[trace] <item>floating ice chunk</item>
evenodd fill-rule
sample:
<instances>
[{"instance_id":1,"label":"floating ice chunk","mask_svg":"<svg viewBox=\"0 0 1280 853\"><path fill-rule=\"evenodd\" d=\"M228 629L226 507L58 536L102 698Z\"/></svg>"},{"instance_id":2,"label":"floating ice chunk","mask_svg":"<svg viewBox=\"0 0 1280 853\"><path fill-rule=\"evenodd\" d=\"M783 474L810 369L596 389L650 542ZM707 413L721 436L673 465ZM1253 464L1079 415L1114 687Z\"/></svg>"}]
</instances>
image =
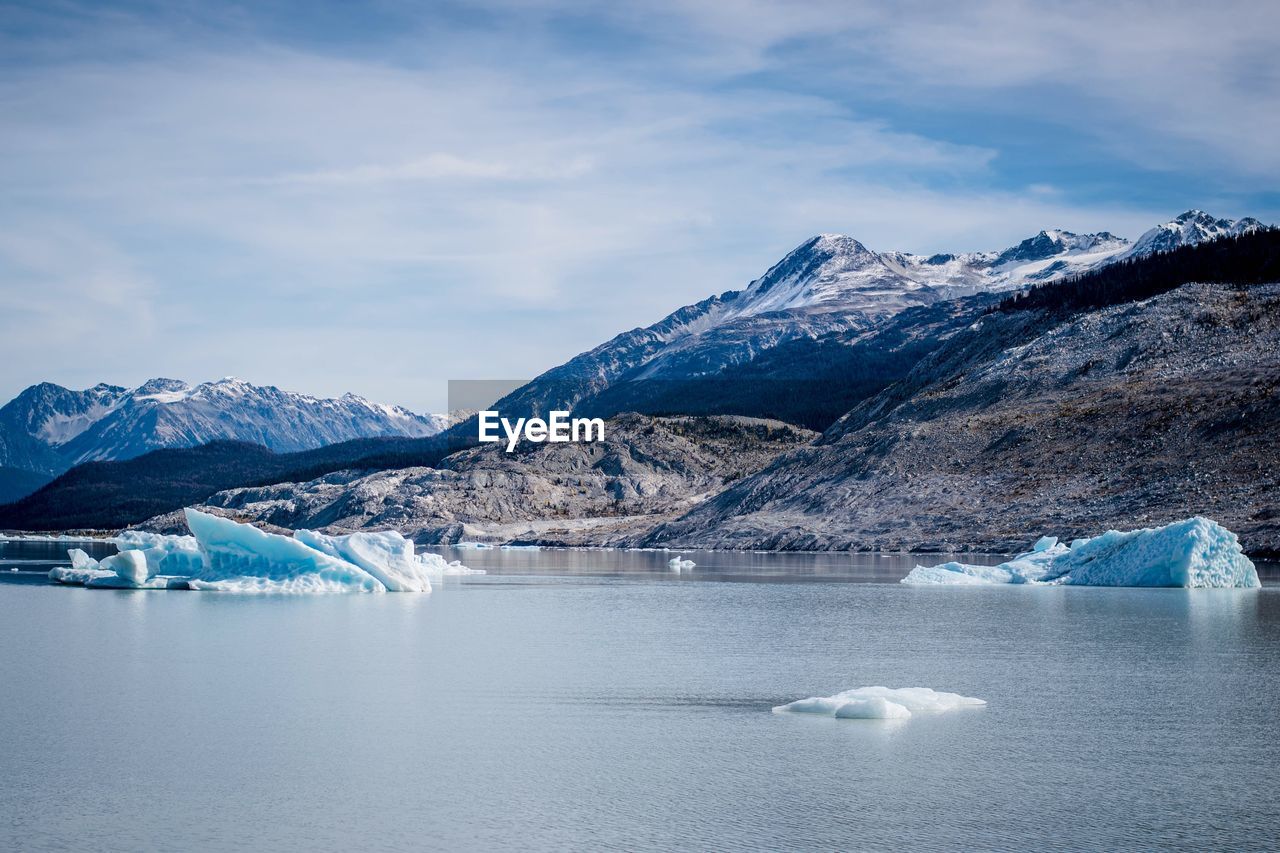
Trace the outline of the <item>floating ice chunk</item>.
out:
<instances>
[{"instance_id":1,"label":"floating ice chunk","mask_svg":"<svg viewBox=\"0 0 1280 853\"><path fill-rule=\"evenodd\" d=\"M1058 538L1051 536L1043 536L1037 540L1033 546L1033 552L1039 552L1048 551L1058 544Z\"/></svg>"},{"instance_id":2,"label":"floating ice chunk","mask_svg":"<svg viewBox=\"0 0 1280 853\"><path fill-rule=\"evenodd\" d=\"M361 532L340 536L331 536L307 530L299 530L294 533L295 540L323 553L351 562L376 578L391 592L430 592L431 586L424 563L415 558L413 543L394 531L370 533Z\"/></svg>"},{"instance_id":3,"label":"floating ice chunk","mask_svg":"<svg viewBox=\"0 0 1280 853\"><path fill-rule=\"evenodd\" d=\"M462 541L453 544L453 548L460 550L490 550L495 547L491 544L482 542Z\"/></svg>"},{"instance_id":4,"label":"floating ice chunk","mask_svg":"<svg viewBox=\"0 0 1280 853\"><path fill-rule=\"evenodd\" d=\"M1258 587L1260 583L1254 564L1243 554L1236 535L1209 519L1196 517L1159 528L1124 532L1111 531L1081 543L1055 562L1054 569L1062 573L1064 584L1150 586L1195 588Z\"/></svg>"},{"instance_id":5,"label":"floating ice chunk","mask_svg":"<svg viewBox=\"0 0 1280 853\"><path fill-rule=\"evenodd\" d=\"M149 575L190 576L200 573L204 566L204 556L195 537L166 535L131 530L123 532L113 539L120 551L138 551L146 558Z\"/></svg>"},{"instance_id":6,"label":"floating ice chunk","mask_svg":"<svg viewBox=\"0 0 1280 853\"><path fill-rule=\"evenodd\" d=\"M904 706L881 697L872 697L865 699L855 699L845 702L836 709L834 716L838 719L904 719L912 716L912 712Z\"/></svg>"},{"instance_id":7,"label":"floating ice chunk","mask_svg":"<svg viewBox=\"0 0 1280 853\"><path fill-rule=\"evenodd\" d=\"M309 546L297 538L268 533L250 525L187 508L186 520L206 558L202 569L188 580L192 589L262 592L321 592L344 591L381 592L388 588L378 579L357 565Z\"/></svg>"},{"instance_id":8,"label":"floating ice chunk","mask_svg":"<svg viewBox=\"0 0 1280 853\"><path fill-rule=\"evenodd\" d=\"M360 532L336 537L304 530L291 537L268 533L246 524L188 509L186 518L194 536L168 536L130 531L114 539L121 551L99 563L77 548L68 552L73 566L54 568L49 579L60 583L122 588L174 588L244 592L430 592L432 576L482 574L455 561L450 564L437 554L415 554L413 544L397 532Z\"/></svg>"},{"instance_id":9,"label":"floating ice chunk","mask_svg":"<svg viewBox=\"0 0 1280 853\"><path fill-rule=\"evenodd\" d=\"M930 567L916 566L902 582L919 585L932 584L969 585L980 585L1013 582L1011 572L1000 566L993 567L964 564L957 562L949 562Z\"/></svg>"},{"instance_id":10,"label":"floating ice chunk","mask_svg":"<svg viewBox=\"0 0 1280 853\"><path fill-rule=\"evenodd\" d=\"M140 552L133 549L116 553L99 561L99 568L111 571L123 581L129 585L138 586L146 582L149 576L146 557Z\"/></svg>"},{"instance_id":11,"label":"floating ice chunk","mask_svg":"<svg viewBox=\"0 0 1280 853\"><path fill-rule=\"evenodd\" d=\"M92 580L116 575L114 571L100 568L98 561L88 556L86 552L81 549L69 549L68 554L72 562L71 567L56 567L49 572L50 580L60 583L78 585L84 585Z\"/></svg>"},{"instance_id":12,"label":"floating ice chunk","mask_svg":"<svg viewBox=\"0 0 1280 853\"><path fill-rule=\"evenodd\" d=\"M684 559L682 554L669 560L669 567L674 570L679 571L685 569L690 569L696 567L696 563L692 560Z\"/></svg>"},{"instance_id":13,"label":"floating ice chunk","mask_svg":"<svg viewBox=\"0 0 1280 853\"><path fill-rule=\"evenodd\" d=\"M510 551L540 551L542 546L534 544L525 545L505 544L501 546L501 550Z\"/></svg>"},{"instance_id":14,"label":"floating ice chunk","mask_svg":"<svg viewBox=\"0 0 1280 853\"><path fill-rule=\"evenodd\" d=\"M174 579L152 575L148 569L148 562L141 552L134 550L119 552L100 561L95 560L79 549L70 549L68 553L72 561L72 567L56 567L49 572L50 580L58 583L98 588L132 589L143 588L163 588L172 584Z\"/></svg>"},{"instance_id":15,"label":"floating ice chunk","mask_svg":"<svg viewBox=\"0 0 1280 853\"><path fill-rule=\"evenodd\" d=\"M1047 583L1077 585L1202 588L1211 587L1257 587L1261 585L1253 563L1243 554L1236 535L1209 519L1196 517L1161 527L1124 532L1110 531L1091 539L1075 539L1068 548L1047 536L1038 541L1034 550L994 567L974 566L953 562L931 567L916 566L902 582L909 584L970 584Z\"/></svg>"},{"instance_id":16,"label":"floating ice chunk","mask_svg":"<svg viewBox=\"0 0 1280 853\"><path fill-rule=\"evenodd\" d=\"M985 700L921 687L907 688L890 688L882 686L871 686L847 690L829 697L811 697L775 707L774 713L808 713L832 716L841 719L906 719L917 713L940 713L964 707L985 706Z\"/></svg>"},{"instance_id":17,"label":"floating ice chunk","mask_svg":"<svg viewBox=\"0 0 1280 853\"><path fill-rule=\"evenodd\" d=\"M1067 553L1069 549L1053 540L1053 544L1018 556L997 566L985 566L950 562L931 567L916 566L902 582L910 584L945 584L958 585L1031 583L1041 581L1052 571L1053 561L1058 557ZM1043 537L1036 545L1040 545L1053 537Z\"/></svg>"}]
</instances>

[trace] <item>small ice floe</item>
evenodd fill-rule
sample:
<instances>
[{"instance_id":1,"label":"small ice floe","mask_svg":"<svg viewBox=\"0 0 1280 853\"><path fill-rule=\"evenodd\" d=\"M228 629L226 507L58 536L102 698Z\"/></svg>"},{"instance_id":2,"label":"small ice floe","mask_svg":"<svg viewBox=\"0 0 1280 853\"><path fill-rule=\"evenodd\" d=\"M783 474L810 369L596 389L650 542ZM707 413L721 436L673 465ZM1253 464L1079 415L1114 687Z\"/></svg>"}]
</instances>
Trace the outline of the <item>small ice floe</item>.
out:
<instances>
[{"instance_id":1,"label":"small ice floe","mask_svg":"<svg viewBox=\"0 0 1280 853\"><path fill-rule=\"evenodd\" d=\"M687 569L695 568L696 564L693 560L684 559L683 554L671 559L668 564L671 569L677 572Z\"/></svg>"},{"instance_id":2,"label":"small ice floe","mask_svg":"<svg viewBox=\"0 0 1280 853\"><path fill-rule=\"evenodd\" d=\"M985 700L921 687L891 688L880 686L867 686L844 691L829 697L810 697L772 708L775 713L805 713L830 716L840 719L869 719L882 720L907 719L916 714L936 714L961 708L985 706Z\"/></svg>"},{"instance_id":3,"label":"small ice floe","mask_svg":"<svg viewBox=\"0 0 1280 853\"><path fill-rule=\"evenodd\" d=\"M173 588L235 592L431 592L431 578L484 573L431 553L415 554L413 543L395 531L354 533L336 536L301 529L290 536L274 534L231 520L189 509L185 513L193 536L169 536L129 531L114 539L121 551L99 561L77 548L68 552L72 565L50 570L50 580L64 584L113 588Z\"/></svg>"},{"instance_id":4,"label":"small ice floe","mask_svg":"<svg viewBox=\"0 0 1280 853\"><path fill-rule=\"evenodd\" d=\"M452 547L459 550L490 550L494 548L493 544L483 542L465 541L453 543Z\"/></svg>"},{"instance_id":5,"label":"small ice floe","mask_svg":"<svg viewBox=\"0 0 1280 853\"><path fill-rule=\"evenodd\" d=\"M1122 532L1112 530L1089 539L1076 539L1068 546L1051 537L1042 537L1031 550L997 566L981 566L952 562L930 567L916 566L901 583L916 585L1033 584L1193 588L1260 587L1255 565L1244 555L1235 534L1210 519L1195 517L1161 527Z\"/></svg>"}]
</instances>

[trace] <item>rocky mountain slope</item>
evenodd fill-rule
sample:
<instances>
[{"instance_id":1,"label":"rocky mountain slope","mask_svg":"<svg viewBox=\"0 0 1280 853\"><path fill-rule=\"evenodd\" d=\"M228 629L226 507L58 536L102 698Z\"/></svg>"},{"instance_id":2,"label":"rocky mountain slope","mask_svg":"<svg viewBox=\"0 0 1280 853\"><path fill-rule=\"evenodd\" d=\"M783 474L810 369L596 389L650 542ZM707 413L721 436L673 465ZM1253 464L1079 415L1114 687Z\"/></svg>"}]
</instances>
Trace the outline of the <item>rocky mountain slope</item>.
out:
<instances>
[{"instance_id":1,"label":"rocky mountain slope","mask_svg":"<svg viewBox=\"0 0 1280 853\"><path fill-rule=\"evenodd\" d=\"M521 444L513 454L489 444L450 456L439 468L412 468L375 472L339 472L305 483L227 490L207 500L205 509L280 527L341 531L394 528L422 542L448 542L474 538L585 544L605 542L648 528L656 520L683 511L730 482L760 470L778 454L811 441L817 434L778 422L744 418L656 418L629 414L610 421L604 441L595 443ZM180 514L175 513L149 521L144 527L160 531L183 530Z\"/></svg>"},{"instance_id":2,"label":"rocky mountain slope","mask_svg":"<svg viewBox=\"0 0 1280 853\"><path fill-rule=\"evenodd\" d=\"M1240 535L1245 547L1256 553L1280 551L1280 460L1274 438L1280 426L1280 285L1252 286L1189 284L1151 298L1063 316L1051 309L975 311L967 327L921 361L907 378L859 405L814 444L782 456L768 468L635 541L650 545L791 549L1014 550L1042 532L1068 538L1112 527L1141 527L1196 514L1209 515Z\"/></svg>"},{"instance_id":3,"label":"rocky mountain slope","mask_svg":"<svg viewBox=\"0 0 1280 853\"><path fill-rule=\"evenodd\" d=\"M195 386L173 379L154 379L133 390L102 384L77 392L48 382L30 387L0 409L0 465L50 475L58 474L83 461L129 459L159 448L190 447L221 439L251 442L279 452L297 451L362 437L381 436L416 437L434 435L446 425L443 416L421 416L401 408L374 403L351 394L338 399L322 399L228 378Z\"/></svg>"}]
</instances>

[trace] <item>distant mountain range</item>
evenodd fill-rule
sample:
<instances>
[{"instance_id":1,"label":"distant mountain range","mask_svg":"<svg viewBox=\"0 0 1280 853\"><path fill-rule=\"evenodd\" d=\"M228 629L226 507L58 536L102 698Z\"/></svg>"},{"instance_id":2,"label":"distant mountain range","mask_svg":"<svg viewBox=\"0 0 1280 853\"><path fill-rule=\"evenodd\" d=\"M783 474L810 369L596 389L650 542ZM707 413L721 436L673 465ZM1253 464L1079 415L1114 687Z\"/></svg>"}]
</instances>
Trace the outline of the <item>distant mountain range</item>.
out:
<instances>
[{"instance_id":1,"label":"distant mountain range","mask_svg":"<svg viewBox=\"0 0 1280 853\"><path fill-rule=\"evenodd\" d=\"M229 378L193 386L179 380L158 378L133 389L101 384L79 392L48 382L30 386L0 410L0 500L18 498L53 476L85 461L129 459L156 449L191 447L222 439L250 442L283 453L310 449L358 438L375 437L423 437L437 434L448 425L444 416L416 414L400 407L378 404L352 394L335 399L318 398Z\"/></svg>"}]
</instances>

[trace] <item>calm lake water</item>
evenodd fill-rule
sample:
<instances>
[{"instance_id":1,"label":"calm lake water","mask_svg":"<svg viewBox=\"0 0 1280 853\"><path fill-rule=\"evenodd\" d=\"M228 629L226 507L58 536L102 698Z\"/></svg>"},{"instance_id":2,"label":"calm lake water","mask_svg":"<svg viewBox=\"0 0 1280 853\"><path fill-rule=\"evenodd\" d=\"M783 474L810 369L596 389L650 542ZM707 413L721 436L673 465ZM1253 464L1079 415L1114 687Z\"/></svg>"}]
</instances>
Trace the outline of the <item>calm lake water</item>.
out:
<instances>
[{"instance_id":1,"label":"calm lake water","mask_svg":"<svg viewBox=\"0 0 1280 853\"><path fill-rule=\"evenodd\" d=\"M896 583L917 558L840 555L687 554L699 567L676 576L665 567L669 554L601 552L452 552L491 575L449 580L430 595L248 596L156 591L126 592L46 586L38 573L67 546L12 542L0 547L0 847L27 850L305 850L770 848L775 849L1274 849L1280 841L1279 748L1273 717L1280 700L1280 589L1208 591L1001 587L911 588ZM988 699L987 707L894 723L771 714L772 705L873 684L933 687Z\"/></svg>"}]
</instances>

